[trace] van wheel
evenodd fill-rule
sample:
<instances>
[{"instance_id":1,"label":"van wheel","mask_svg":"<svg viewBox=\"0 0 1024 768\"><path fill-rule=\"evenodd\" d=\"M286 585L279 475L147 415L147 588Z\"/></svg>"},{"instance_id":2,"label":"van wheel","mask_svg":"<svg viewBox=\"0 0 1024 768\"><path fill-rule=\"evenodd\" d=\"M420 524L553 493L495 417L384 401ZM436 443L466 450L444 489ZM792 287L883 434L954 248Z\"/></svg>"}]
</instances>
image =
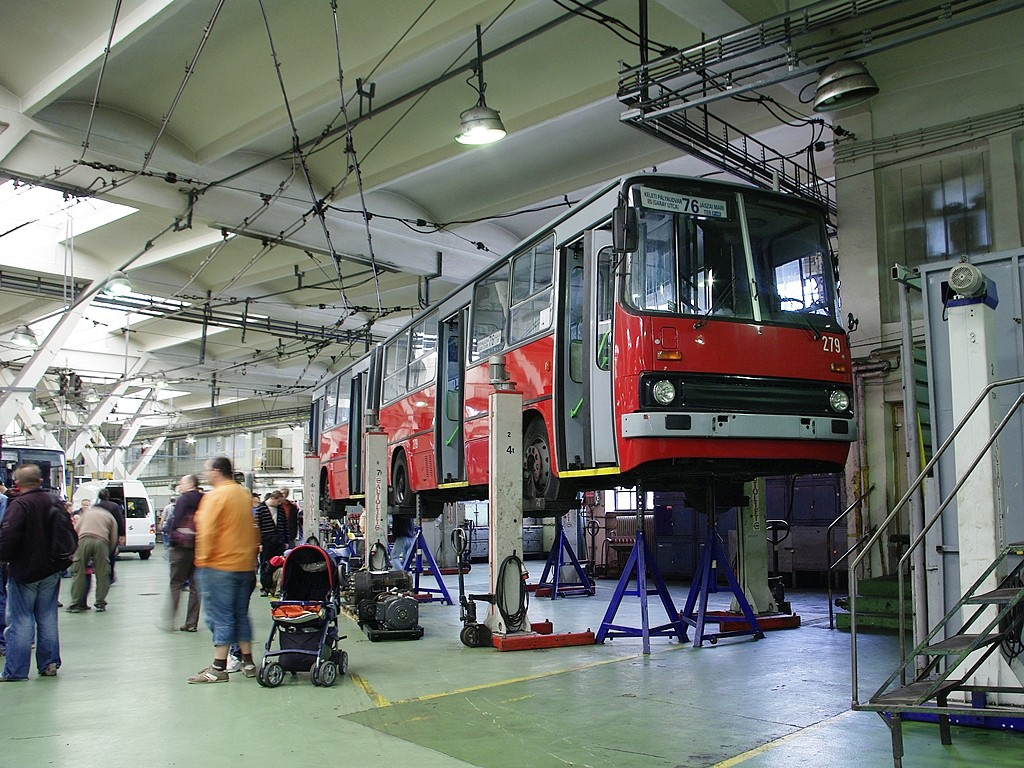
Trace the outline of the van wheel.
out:
<instances>
[{"instance_id":1,"label":"van wheel","mask_svg":"<svg viewBox=\"0 0 1024 768\"><path fill-rule=\"evenodd\" d=\"M140 560L148 560L151 555L151 551L147 550L139 551Z\"/></svg>"}]
</instances>

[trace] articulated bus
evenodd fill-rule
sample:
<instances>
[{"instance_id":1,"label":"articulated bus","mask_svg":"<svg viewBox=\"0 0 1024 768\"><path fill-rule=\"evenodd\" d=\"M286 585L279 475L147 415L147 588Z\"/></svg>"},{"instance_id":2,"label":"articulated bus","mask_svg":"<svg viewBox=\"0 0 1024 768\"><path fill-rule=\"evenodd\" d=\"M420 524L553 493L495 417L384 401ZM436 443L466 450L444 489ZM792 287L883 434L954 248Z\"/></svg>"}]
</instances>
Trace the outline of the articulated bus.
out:
<instances>
[{"instance_id":1,"label":"articulated bus","mask_svg":"<svg viewBox=\"0 0 1024 768\"><path fill-rule=\"evenodd\" d=\"M524 515L553 514L579 491L645 483L650 490L682 490L693 477L725 477L743 481L764 475L838 471L855 436L849 344L838 318L837 281L822 209L810 201L739 185L655 174L630 176L606 187L542 229L460 289L413 317L406 326L314 392L310 429L311 444L319 447L321 495L327 514L363 497L361 453L364 413L376 412L389 441L391 511L410 514L417 493L424 516L437 516L446 502L487 497L489 357L500 354L523 399Z\"/></svg>"}]
</instances>

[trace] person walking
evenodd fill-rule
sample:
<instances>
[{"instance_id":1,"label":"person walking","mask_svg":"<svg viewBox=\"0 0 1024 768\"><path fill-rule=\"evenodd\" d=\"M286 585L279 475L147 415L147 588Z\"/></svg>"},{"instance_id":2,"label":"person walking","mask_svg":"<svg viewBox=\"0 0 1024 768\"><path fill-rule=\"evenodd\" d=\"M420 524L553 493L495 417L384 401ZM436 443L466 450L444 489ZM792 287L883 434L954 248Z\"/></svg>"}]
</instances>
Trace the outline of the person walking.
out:
<instances>
[{"instance_id":1,"label":"person walking","mask_svg":"<svg viewBox=\"0 0 1024 768\"><path fill-rule=\"evenodd\" d=\"M170 515L168 526L170 546L170 594L168 627L173 629L182 592L187 582L189 586L189 595L184 623L179 627L182 632L197 632L201 604L200 589L196 583L195 552L196 529L195 516L203 495L199 487L199 477L189 474L181 477L178 486L179 496Z\"/></svg>"},{"instance_id":2,"label":"person walking","mask_svg":"<svg viewBox=\"0 0 1024 768\"><path fill-rule=\"evenodd\" d=\"M6 571L6 564L0 560L0 657L6 656L6 645L4 637L6 626L6 609L7 599L6 582L7 578ZM4 518L8 502L6 486L0 483L0 527Z\"/></svg>"},{"instance_id":3,"label":"person walking","mask_svg":"<svg viewBox=\"0 0 1024 768\"><path fill-rule=\"evenodd\" d=\"M280 499L280 508L284 514L286 522L286 549L294 548L298 539L299 522L298 515L298 508L288 497L289 489L285 487L281 487L278 492Z\"/></svg>"},{"instance_id":4,"label":"person walking","mask_svg":"<svg viewBox=\"0 0 1024 768\"><path fill-rule=\"evenodd\" d=\"M72 566L73 572L71 592L71 603L66 610L70 613L79 613L91 609L87 603L89 587L87 571L91 562L96 586L95 607L98 612L105 612L107 604L106 600L110 585L110 572L109 563L110 553L117 544L117 523L106 509L93 505L80 514L76 527L79 538L79 545L74 557Z\"/></svg>"},{"instance_id":5,"label":"person walking","mask_svg":"<svg viewBox=\"0 0 1024 768\"><path fill-rule=\"evenodd\" d=\"M287 525L284 513L281 508L282 496L278 491L267 493L264 500L257 509L257 518L260 534L260 572L261 596L275 595L276 591L273 579L273 570L269 563L272 558L283 555L286 547Z\"/></svg>"},{"instance_id":6,"label":"person walking","mask_svg":"<svg viewBox=\"0 0 1024 768\"><path fill-rule=\"evenodd\" d=\"M230 458L219 456L205 463L206 482L214 487L201 498L196 515L196 542L195 559L198 580L206 610L207 622L213 635L214 657L211 665L188 678L189 684L228 682L227 659L230 646L238 642L242 656L242 671L245 677L256 677L256 668L252 654L252 626L249 614L249 602L256 583L255 564L259 543L258 531L252 514L251 493L234 481Z\"/></svg>"},{"instance_id":7,"label":"person walking","mask_svg":"<svg viewBox=\"0 0 1024 768\"><path fill-rule=\"evenodd\" d=\"M117 524L118 540L117 545L125 545L126 537L126 519L123 507L110 499L110 494L108 488L102 488L98 491L95 505L107 510L114 518ZM119 547L116 545L110 550L109 559L110 581L113 584L116 580L115 566Z\"/></svg>"},{"instance_id":8,"label":"person walking","mask_svg":"<svg viewBox=\"0 0 1024 768\"><path fill-rule=\"evenodd\" d=\"M69 561L54 559L54 540L76 535L67 514L53 515L53 508L60 501L55 495L42 489L41 469L35 464L23 464L15 469L14 478L20 494L10 501L0 527L0 561L6 561L8 570L7 597L6 655L0 683L28 679L33 641L38 675L46 677L56 676L61 664L57 610L60 575ZM57 526L66 526L66 530L57 531Z\"/></svg>"}]
</instances>

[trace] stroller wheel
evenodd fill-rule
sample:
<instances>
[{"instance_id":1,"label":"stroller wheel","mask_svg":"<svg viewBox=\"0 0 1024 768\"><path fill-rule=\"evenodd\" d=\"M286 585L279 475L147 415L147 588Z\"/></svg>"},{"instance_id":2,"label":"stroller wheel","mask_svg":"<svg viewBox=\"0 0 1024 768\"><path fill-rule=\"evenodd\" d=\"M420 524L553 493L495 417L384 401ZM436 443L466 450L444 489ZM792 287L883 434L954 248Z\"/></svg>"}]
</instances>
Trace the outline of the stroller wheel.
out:
<instances>
[{"instance_id":1,"label":"stroller wheel","mask_svg":"<svg viewBox=\"0 0 1024 768\"><path fill-rule=\"evenodd\" d=\"M312 678L314 684L324 687L328 687L333 686L337 679L338 673L338 668L333 661L328 660L319 663L313 667Z\"/></svg>"},{"instance_id":2,"label":"stroller wheel","mask_svg":"<svg viewBox=\"0 0 1024 768\"><path fill-rule=\"evenodd\" d=\"M276 662L271 662L268 664L262 665L257 673L257 679L259 684L264 687L278 687L282 682L284 678L284 671L282 666Z\"/></svg>"},{"instance_id":3,"label":"stroller wheel","mask_svg":"<svg viewBox=\"0 0 1024 768\"><path fill-rule=\"evenodd\" d=\"M340 674L347 674L348 670L348 655L346 651L342 650L335 650L332 654L332 660L336 665Z\"/></svg>"}]
</instances>

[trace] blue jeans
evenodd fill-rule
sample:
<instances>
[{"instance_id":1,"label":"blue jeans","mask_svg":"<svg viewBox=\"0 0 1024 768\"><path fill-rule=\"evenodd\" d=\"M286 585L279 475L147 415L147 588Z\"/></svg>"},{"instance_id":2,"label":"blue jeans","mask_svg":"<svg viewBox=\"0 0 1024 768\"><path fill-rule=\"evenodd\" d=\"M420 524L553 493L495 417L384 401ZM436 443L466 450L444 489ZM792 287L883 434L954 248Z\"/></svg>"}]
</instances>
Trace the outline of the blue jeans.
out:
<instances>
[{"instance_id":1,"label":"blue jeans","mask_svg":"<svg viewBox=\"0 0 1024 768\"><path fill-rule=\"evenodd\" d=\"M196 569L196 576L200 588L208 626L213 634L213 645L218 646L229 645L233 643L252 642L253 634L249 613L249 601L256 584L255 571L234 572L207 568Z\"/></svg>"},{"instance_id":2,"label":"blue jeans","mask_svg":"<svg viewBox=\"0 0 1024 768\"><path fill-rule=\"evenodd\" d=\"M398 570L403 569L405 560L415 544L415 538L410 536L397 536L394 540L390 556L392 568Z\"/></svg>"},{"instance_id":3,"label":"blue jeans","mask_svg":"<svg viewBox=\"0 0 1024 768\"><path fill-rule=\"evenodd\" d=\"M0 650L5 650L6 646L5 636L6 624L6 609L7 603L6 580L6 566L0 564Z\"/></svg>"},{"instance_id":4,"label":"blue jeans","mask_svg":"<svg viewBox=\"0 0 1024 768\"><path fill-rule=\"evenodd\" d=\"M37 669L41 670L51 663L61 664L59 643L57 605L61 574L56 573L35 582L23 583L13 578L7 580L7 597L6 660L2 676L11 679L26 679L29 673L32 641L37 641L35 654Z\"/></svg>"}]
</instances>

